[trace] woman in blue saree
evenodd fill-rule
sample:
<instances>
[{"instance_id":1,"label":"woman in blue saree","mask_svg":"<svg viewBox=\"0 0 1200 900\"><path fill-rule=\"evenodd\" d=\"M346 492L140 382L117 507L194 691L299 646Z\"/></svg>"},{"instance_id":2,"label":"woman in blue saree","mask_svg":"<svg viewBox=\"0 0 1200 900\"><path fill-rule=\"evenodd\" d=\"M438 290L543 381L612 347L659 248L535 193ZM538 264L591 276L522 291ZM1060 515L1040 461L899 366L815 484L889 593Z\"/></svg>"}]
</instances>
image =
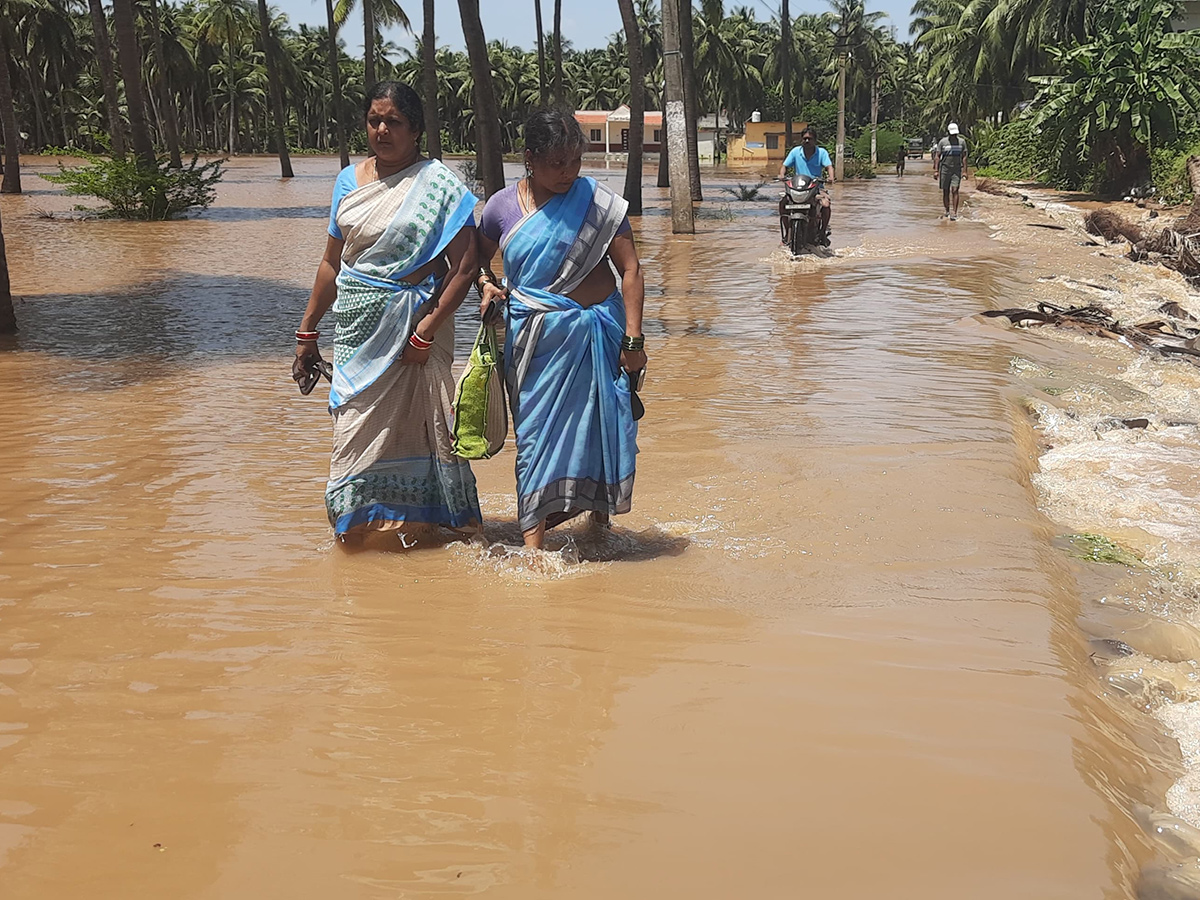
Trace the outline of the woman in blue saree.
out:
<instances>
[{"instance_id":1,"label":"woman in blue saree","mask_svg":"<svg viewBox=\"0 0 1200 900\"><path fill-rule=\"evenodd\" d=\"M462 302L477 269L473 195L442 162L420 158L423 116L420 98L412 89L395 81L376 84L367 96L366 129L374 156L342 171L335 186L326 250L299 329L293 375L304 390L323 364L317 345L317 325L332 305L336 327L330 409L333 418L334 444L325 498L330 524L341 539L370 532L398 532L412 537L440 526L467 533L478 531L481 519L475 483L468 464L451 453L450 423L452 394L453 313Z\"/></svg>"},{"instance_id":2,"label":"woman in blue saree","mask_svg":"<svg viewBox=\"0 0 1200 900\"><path fill-rule=\"evenodd\" d=\"M635 471L637 425L632 412L631 388L646 365L642 327L644 283L623 199L592 178L579 176L587 141L574 117L557 109L534 112L524 128L527 177L489 198L482 217L479 240L484 265L478 277L482 313L489 316L493 303L505 303L505 372L516 438L518 521L527 547L542 548L546 529L588 511L596 524L606 525L611 515L630 511ZM502 287L487 265L499 248L507 283Z\"/></svg>"}]
</instances>

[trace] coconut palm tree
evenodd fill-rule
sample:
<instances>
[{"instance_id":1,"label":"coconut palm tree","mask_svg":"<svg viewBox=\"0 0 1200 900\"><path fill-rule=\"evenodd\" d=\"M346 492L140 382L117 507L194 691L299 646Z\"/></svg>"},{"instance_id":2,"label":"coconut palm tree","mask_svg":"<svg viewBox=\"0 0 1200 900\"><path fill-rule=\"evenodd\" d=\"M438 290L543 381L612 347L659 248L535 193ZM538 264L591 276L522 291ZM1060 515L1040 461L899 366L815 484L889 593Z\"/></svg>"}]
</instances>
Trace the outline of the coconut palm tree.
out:
<instances>
[{"instance_id":1,"label":"coconut palm tree","mask_svg":"<svg viewBox=\"0 0 1200 900\"><path fill-rule=\"evenodd\" d=\"M144 164L153 166L156 162L155 150L150 136L143 91L141 57L136 30L132 0L113 0L113 11L114 29L117 38L118 56L123 79L130 126L131 143L136 157Z\"/></svg>"},{"instance_id":2,"label":"coconut palm tree","mask_svg":"<svg viewBox=\"0 0 1200 900\"><path fill-rule=\"evenodd\" d=\"M0 128L5 146L4 173L3 180L0 184L0 192L18 194L22 192L20 176L20 134L15 111L14 93L10 79L11 65L8 30L5 22L0 22Z\"/></svg>"},{"instance_id":3,"label":"coconut palm tree","mask_svg":"<svg viewBox=\"0 0 1200 900\"><path fill-rule=\"evenodd\" d=\"M106 18L101 0L89 0L89 12L95 40L94 56L98 61L108 122L111 147L114 154L122 157L126 151L125 127L120 112L116 80Z\"/></svg>"},{"instance_id":4,"label":"coconut palm tree","mask_svg":"<svg viewBox=\"0 0 1200 900\"><path fill-rule=\"evenodd\" d=\"M174 95L170 90L167 83L167 66L163 48L162 30L157 0L149 0L151 19L152 42L156 64L154 68L154 78L163 126L163 131L169 154L171 168L182 169L177 113Z\"/></svg>"},{"instance_id":5,"label":"coconut palm tree","mask_svg":"<svg viewBox=\"0 0 1200 900\"><path fill-rule=\"evenodd\" d=\"M439 103L436 35L434 25L434 0L424 0L423 13L424 17L421 50L422 67L423 103L427 139L427 152L431 158L441 159L442 153L439 114Z\"/></svg>"},{"instance_id":6,"label":"coconut palm tree","mask_svg":"<svg viewBox=\"0 0 1200 900\"><path fill-rule=\"evenodd\" d=\"M277 56L278 49L271 33L270 20L266 0L257 0L257 7L259 26L259 35L267 77L272 112L275 141L279 158L282 178L294 178L284 126L283 88L280 80L279 67Z\"/></svg>"},{"instance_id":7,"label":"coconut palm tree","mask_svg":"<svg viewBox=\"0 0 1200 900\"><path fill-rule=\"evenodd\" d=\"M345 123L342 114L342 84L338 53L337 30L332 0L325 0L327 19L328 43L327 52L331 102L342 169L349 166L350 162Z\"/></svg>"},{"instance_id":8,"label":"coconut palm tree","mask_svg":"<svg viewBox=\"0 0 1200 900\"><path fill-rule=\"evenodd\" d=\"M13 307L9 274L2 228L2 223L0 223L0 334L10 334L18 331ZM7 75L0 75L0 78L7 80Z\"/></svg>"},{"instance_id":9,"label":"coconut palm tree","mask_svg":"<svg viewBox=\"0 0 1200 900\"><path fill-rule=\"evenodd\" d=\"M215 47L225 42L227 53L225 64L227 96L228 132L227 150L231 155L235 150L235 126L237 111L233 73L235 69L235 53L251 31L248 0L205 0L196 24L200 37Z\"/></svg>"},{"instance_id":10,"label":"coconut palm tree","mask_svg":"<svg viewBox=\"0 0 1200 900\"><path fill-rule=\"evenodd\" d=\"M475 124L477 139L476 149L479 171L488 197L502 189L504 185L503 161L500 151L501 139L498 108L495 95L486 41L480 17L479 0L458 0L465 42L467 47L473 84Z\"/></svg>"},{"instance_id":11,"label":"coconut palm tree","mask_svg":"<svg viewBox=\"0 0 1200 900\"><path fill-rule=\"evenodd\" d=\"M547 105L548 98L547 93L544 35L542 17L541 0L534 0L537 48L539 87L539 105L543 107Z\"/></svg>"},{"instance_id":12,"label":"coconut palm tree","mask_svg":"<svg viewBox=\"0 0 1200 900\"><path fill-rule=\"evenodd\" d=\"M642 40L634 7L633 0L618 0L621 14L629 63L630 109L629 146L624 196L629 205L628 215L641 216L643 207L641 182L643 162L645 97L642 52Z\"/></svg>"},{"instance_id":13,"label":"coconut palm tree","mask_svg":"<svg viewBox=\"0 0 1200 900\"><path fill-rule=\"evenodd\" d=\"M361 0L364 28L364 85L370 88L376 81L375 51L380 40L379 28L385 26L397 26L411 32L411 24L408 16L396 0ZM339 29L360 0L338 0L333 16Z\"/></svg>"},{"instance_id":14,"label":"coconut palm tree","mask_svg":"<svg viewBox=\"0 0 1200 900\"><path fill-rule=\"evenodd\" d=\"M553 26L554 30L554 44L553 48L555 69L554 84L554 100L556 104L562 104L564 97L563 61L563 46L561 20L562 16L562 0L554 0Z\"/></svg>"},{"instance_id":15,"label":"coconut palm tree","mask_svg":"<svg viewBox=\"0 0 1200 900\"><path fill-rule=\"evenodd\" d=\"M878 12L866 13L863 0L828 0L837 19L835 30L838 73L838 107L837 144L835 168L836 177L840 180L843 176L845 151L845 120L847 71L853 61L864 55L869 34L884 13Z\"/></svg>"},{"instance_id":16,"label":"coconut palm tree","mask_svg":"<svg viewBox=\"0 0 1200 900\"><path fill-rule=\"evenodd\" d=\"M679 0L678 15L683 78L686 139L690 191L693 202L703 200L698 158L698 129L699 107L697 94L698 86L695 74L694 19L692 0Z\"/></svg>"}]
</instances>

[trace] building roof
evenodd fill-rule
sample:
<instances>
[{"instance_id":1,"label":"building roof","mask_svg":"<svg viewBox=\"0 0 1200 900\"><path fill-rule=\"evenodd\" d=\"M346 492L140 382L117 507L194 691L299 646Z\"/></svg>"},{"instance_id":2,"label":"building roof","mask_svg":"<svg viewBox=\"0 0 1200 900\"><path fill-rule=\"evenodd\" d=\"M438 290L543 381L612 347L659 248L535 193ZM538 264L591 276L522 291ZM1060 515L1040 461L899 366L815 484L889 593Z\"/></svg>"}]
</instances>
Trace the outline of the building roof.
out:
<instances>
[{"instance_id":1,"label":"building roof","mask_svg":"<svg viewBox=\"0 0 1200 900\"><path fill-rule=\"evenodd\" d=\"M579 110L574 113L576 119L583 125L603 125L606 121L615 122L630 122L630 111L628 106L623 104L615 110ZM644 124L660 126L662 122L662 112L646 110L644 114Z\"/></svg>"}]
</instances>

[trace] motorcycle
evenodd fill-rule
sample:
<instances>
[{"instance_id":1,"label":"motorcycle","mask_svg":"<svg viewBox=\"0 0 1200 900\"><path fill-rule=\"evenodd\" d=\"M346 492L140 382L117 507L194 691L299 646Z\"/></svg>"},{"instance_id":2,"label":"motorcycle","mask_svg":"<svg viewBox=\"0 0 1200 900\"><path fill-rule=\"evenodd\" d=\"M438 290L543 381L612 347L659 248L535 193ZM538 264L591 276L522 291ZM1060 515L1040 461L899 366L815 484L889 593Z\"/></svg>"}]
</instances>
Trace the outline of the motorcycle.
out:
<instances>
[{"instance_id":1,"label":"motorcycle","mask_svg":"<svg viewBox=\"0 0 1200 900\"><path fill-rule=\"evenodd\" d=\"M821 206L818 197L823 181L799 173L783 180L785 196L780 222L781 240L786 241L793 256L798 256L806 249L830 246L828 231L821 226Z\"/></svg>"}]
</instances>

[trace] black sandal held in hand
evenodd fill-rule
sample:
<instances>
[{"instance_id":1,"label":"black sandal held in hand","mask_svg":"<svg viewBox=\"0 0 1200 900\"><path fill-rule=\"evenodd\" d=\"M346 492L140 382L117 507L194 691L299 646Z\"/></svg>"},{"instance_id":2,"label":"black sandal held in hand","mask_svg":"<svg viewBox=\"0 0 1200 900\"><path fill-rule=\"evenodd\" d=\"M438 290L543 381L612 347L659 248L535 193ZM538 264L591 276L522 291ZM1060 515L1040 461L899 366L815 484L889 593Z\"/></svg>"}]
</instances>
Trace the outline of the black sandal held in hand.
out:
<instances>
[{"instance_id":1,"label":"black sandal held in hand","mask_svg":"<svg viewBox=\"0 0 1200 900\"><path fill-rule=\"evenodd\" d=\"M644 368L631 372L626 371L630 394L632 417L635 421L640 420L645 415L645 408L637 392L641 388L644 381L645 369Z\"/></svg>"},{"instance_id":2,"label":"black sandal held in hand","mask_svg":"<svg viewBox=\"0 0 1200 900\"><path fill-rule=\"evenodd\" d=\"M322 358L308 363L302 371L293 370L293 377L296 381L302 395L310 394L322 375L331 383L333 378L333 366Z\"/></svg>"}]
</instances>

